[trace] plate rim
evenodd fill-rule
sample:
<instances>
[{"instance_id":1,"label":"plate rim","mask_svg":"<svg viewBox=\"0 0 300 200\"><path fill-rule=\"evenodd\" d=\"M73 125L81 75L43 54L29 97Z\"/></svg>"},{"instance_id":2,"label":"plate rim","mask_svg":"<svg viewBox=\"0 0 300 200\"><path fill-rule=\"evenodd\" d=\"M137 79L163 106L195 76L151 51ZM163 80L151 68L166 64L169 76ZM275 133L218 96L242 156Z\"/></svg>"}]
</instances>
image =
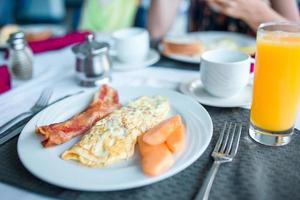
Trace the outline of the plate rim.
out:
<instances>
[{"instance_id":1,"label":"plate rim","mask_svg":"<svg viewBox=\"0 0 300 200\"><path fill-rule=\"evenodd\" d=\"M160 52L152 48L150 48L148 54L148 55L151 54L155 55L150 59L145 61L145 60L139 63L132 63L134 64L128 63L128 65L140 65L143 67L131 67L129 68L115 67L114 63L112 66L112 69L113 71L117 71L121 72L137 70L142 69L149 67L154 64L158 62L159 61L161 56L160 57ZM119 61L114 61L117 60L116 56L112 56L112 58L113 62L116 62L121 64L122 65L126 65L126 63L123 63Z\"/></svg>"},{"instance_id":2,"label":"plate rim","mask_svg":"<svg viewBox=\"0 0 300 200\"><path fill-rule=\"evenodd\" d=\"M189 63L194 64L200 64L201 60L201 56L200 58L194 58L190 57L190 58L186 56L174 54L166 54L163 50L163 45L164 44L160 43L158 45L159 52L164 56L170 59L177 61Z\"/></svg>"},{"instance_id":3,"label":"plate rim","mask_svg":"<svg viewBox=\"0 0 300 200\"><path fill-rule=\"evenodd\" d=\"M174 60L189 63L196 64L200 64L201 60L201 56L200 58L194 58L186 56L179 55L173 54L165 54L163 50L163 45L161 41L158 45L159 52L166 57ZM221 31L198 31L196 32L191 32L180 35L181 36L202 36L210 34L217 34L235 35L238 37L243 37L253 41L254 43L255 41L255 39L247 35L235 32ZM174 35L168 35L170 36L166 36L165 38L171 37Z\"/></svg>"},{"instance_id":4,"label":"plate rim","mask_svg":"<svg viewBox=\"0 0 300 200\"><path fill-rule=\"evenodd\" d=\"M116 186L113 188L106 188L102 189L96 188L85 188L60 184L59 180L57 181L48 180L47 176L41 176L35 171L33 171L26 161L23 160L21 153L20 144L22 140L22 136L25 134L24 131L32 123L37 120L42 116L41 112L29 121L24 128L21 133L18 139L17 148L18 157L25 168L32 174L36 177L46 182L60 187L77 190L84 191L114 191L130 189L148 185L156 183L173 176L185 169L195 162L204 152L208 147L211 141L213 133L213 123L211 117L208 112L203 106L193 99L189 97L178 92L163 88L159 88L144 86L135 86L131 87L130 86L126 87L116 87L117 90L124 88L144 88L142 89L148 88L163 91L167 91L167 92L182 96L184 98L189 99L190 102L194 102L205 116L205 121L209 122L209 124L204 126L207 128L208 132L207 134L208 140L204 141L203 150L194 155L188 160L177 167L173 172L169 174L165 174L152 178L147 179L147 181L141 182L138 184L132 184L128 186L128 184L124 186ZM89 95L86 93L91 93L91 91L88 91L80 95ZM67 102L69 98L68 98L60 102ZM201 120L197 116L194 120ZM195 113L190 113L195 116ZM51 106L47 107L50 108ZM53 106L56 104L52 105Z\"/></svg>"}]
</instances>

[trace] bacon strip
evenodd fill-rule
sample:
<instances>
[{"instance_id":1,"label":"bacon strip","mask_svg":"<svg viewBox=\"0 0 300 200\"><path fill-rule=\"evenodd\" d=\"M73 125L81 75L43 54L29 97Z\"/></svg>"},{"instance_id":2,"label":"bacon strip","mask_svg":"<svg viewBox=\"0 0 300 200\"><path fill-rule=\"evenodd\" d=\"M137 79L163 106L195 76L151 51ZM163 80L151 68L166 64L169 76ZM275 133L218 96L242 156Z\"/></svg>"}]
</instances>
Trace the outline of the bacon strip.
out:
<instances>
[{"instance_id":1,"label":"bacon strip","mask_svg":"<svg viewBox=\"0 0 300 200\"><path fill-rule=\"evenodd\" d=\"M117 91L107 85L103 85L95 95L93 100L87 108L82 112L74 116L70 119L64 122L56 123L39 127L36 128L36 133L43 135L45 139L42 141L43 147L48 147L56 145L61 144L68 141L74 137L85 133L98 121L106 116L121 106L119 102L119 99Z\"/></svg>"}]
</instances>

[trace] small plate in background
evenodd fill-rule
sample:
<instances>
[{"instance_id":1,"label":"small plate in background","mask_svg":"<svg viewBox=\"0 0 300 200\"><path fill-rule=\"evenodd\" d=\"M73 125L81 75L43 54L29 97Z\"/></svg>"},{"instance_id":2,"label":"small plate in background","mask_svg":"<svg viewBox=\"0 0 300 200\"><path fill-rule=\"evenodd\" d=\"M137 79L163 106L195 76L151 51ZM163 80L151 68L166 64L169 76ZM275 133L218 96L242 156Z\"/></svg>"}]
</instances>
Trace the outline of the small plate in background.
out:
<instances>
[{"instance_id":1,"label":"small plate in background","mask_svg":"<svg viewBox=\"0 0 300 200\"><path fill-rule=\"evenodd\" d=\"M238 33L221 31L203 31L201 32L196 32L188 33L179 37L180 36L166 36L166 39L171 38L169 39L175 40L172 38L181 38L179 39L185 38L190 39L199 40L204 43L205 50L222 49L238 50L247 53L253 54L255 52L252 52L255 47L256 42L255 38L251 37L247 35ZM165 56L171 59L184 62L198 64L201 60L200 56L193 56L174 54L165 54L163 50L163 45L161 42L159 46L159 51Z\"/></svg>"},{"instance_id":2,"label":"small plate in background","mask_svg":"<svg viewBox=\"0 0 300 200\"><path fill-rule=\"evenodd\" d=\"M112 69L116 71L128 71L140 69L148 67L151 65L156 63L160 59L160 55L159 52L153 49L150 49L148 54L145 60L141 62L135 63L126 63L119 60L118 59L116 56L112 56L112 58L113 64Z\"/></svg>"},{"instance_id":3,"label":"small plate in background","mask_svg":"<svg viewBox=\"0 0 300 200\"><path fill-rule=\"evenodd\" d=\"M20 30L26 33L37 33L45 31L50 31L52 34L52 36L61 36L67 33L66 28L60 25L56 25L38 24L31 24L29 25L22 25L18 26ZM0 49L5 49L8 47L7 43L0 43Z\"/></svg>"}]
</instances>

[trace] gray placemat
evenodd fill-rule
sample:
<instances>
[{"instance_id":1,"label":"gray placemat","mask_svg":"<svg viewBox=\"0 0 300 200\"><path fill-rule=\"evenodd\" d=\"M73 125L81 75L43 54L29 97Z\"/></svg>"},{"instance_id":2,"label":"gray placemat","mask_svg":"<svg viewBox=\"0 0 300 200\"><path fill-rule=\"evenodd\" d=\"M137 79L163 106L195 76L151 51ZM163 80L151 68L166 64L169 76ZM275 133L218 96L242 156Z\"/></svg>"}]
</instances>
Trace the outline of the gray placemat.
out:
<instances>
[{"instance_id":1,"label":"gray placemat","mask_svg":"<svg viewBox=\"0 0 300 200\"><path fill-rule=\"evenodd\" d=\"M239 121L245 124L242 135L239 151L235 160L231 163L222 165L216 177L211 193L210 199L228 199L232 200L239 199L300 199L300 138L297 131L292 141L289 145L282 147L266 147L253 142L248 136L248 119L249 111L237 108L225 109L206 107L212 117L214 125L214 133L212 141L210 145L203 155L193 164L185 170L174 176L161 182L140 188L122 191L112 192L84 192L69 190L57 187L41 181L33 176L23 167L18 158L16 150L16 138L8 143L0 147L0 181L37 193L57 198L70 200L117 199L124 199L137 200L144 199L148 200L160 199L164 200L185 199L192 199L200 187L212 163L210 154L225 120L228 121Z\"/></svg>"}]
</instances>

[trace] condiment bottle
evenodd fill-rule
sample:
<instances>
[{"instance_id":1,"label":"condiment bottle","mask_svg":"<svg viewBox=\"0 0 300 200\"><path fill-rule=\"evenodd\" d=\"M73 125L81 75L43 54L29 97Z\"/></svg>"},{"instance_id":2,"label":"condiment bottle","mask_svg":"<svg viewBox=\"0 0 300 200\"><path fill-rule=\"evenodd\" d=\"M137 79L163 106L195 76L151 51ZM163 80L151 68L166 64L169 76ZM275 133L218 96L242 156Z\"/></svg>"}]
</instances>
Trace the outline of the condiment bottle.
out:
<instances>
[{"instance_id":1,"label":"condiment bottle","mask_svg":"<svg viewBox=\"0 0 300 200\"><path fill-rule=\"evenodd\" d=\"M91 86L96 86L110 81L111 59L109 53L109 45L104 42L97 42L94 38L94 34L90 34L86 37L86 41L84 43L76 45L72 48L72 50L76 57L76 71L81 85L90 87Z\"/></svg>"},{"instance_id":2,"label":"condiment bottle","mask_svg":"<svg viewBox=\"0 0 300 200\"><path fill-rule=\"evenodd\" d=\"M28 80L32 78L33 74L33 54L27 43L26 39L25 38L25 34L21 31L10 34L8 41L9 51L9 64L13 74L16 78L23 80Z\"/></svg>"}]
</instances>

